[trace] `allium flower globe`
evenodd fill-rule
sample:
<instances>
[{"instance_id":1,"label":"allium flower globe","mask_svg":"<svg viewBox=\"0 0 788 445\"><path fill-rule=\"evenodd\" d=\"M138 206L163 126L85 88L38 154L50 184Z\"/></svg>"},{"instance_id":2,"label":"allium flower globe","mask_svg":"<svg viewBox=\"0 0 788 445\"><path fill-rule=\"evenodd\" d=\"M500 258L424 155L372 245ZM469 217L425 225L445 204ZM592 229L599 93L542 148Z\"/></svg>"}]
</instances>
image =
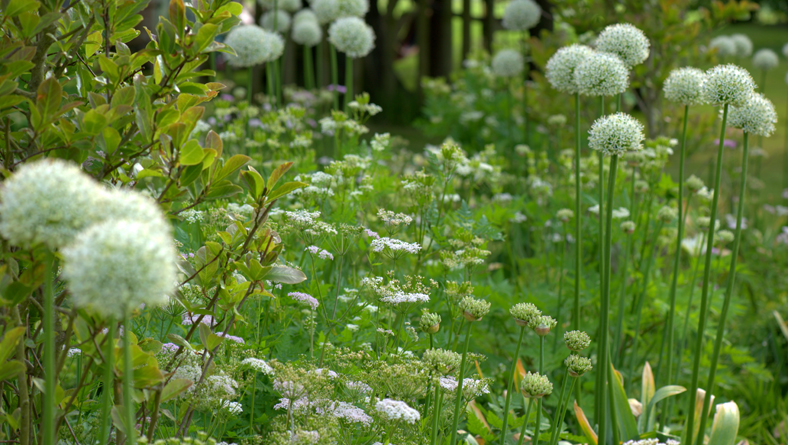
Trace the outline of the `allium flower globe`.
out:
<instances>
[{"instance_id":1,"label":"allium flower globe","mask_svg":"<svg viewBox=\"0 0 788 445\"><path fill-rule=\"evenodd\" d=\"M726 36L719 36L712 39L709 43L709 48L716 50L716 54L721 57L725 57L734 56L737 54L737 50L735 42L730 37Z\"/></svg>"},{"instance_id":2,"label":"allium flower globe","mask_svg":"<svg viewBox=\"0 0 788 445\"><path fill-rule=\"evenodd\" d=\"M742 107L731 107L729 112L728 121L728 125L734 128L739 128L752 135L756 135L768 137L773 134L777 120L777 114L774 106L771 101L761 94L757 93L753 93Z\"/></svg>"},{"instance_id":3,"label":"allium flower globe","mask_svg":"<svg viewBox=\"0 0 788 445\"><path fill-rule=\"evenodd\" d=\"M347 17L364 17L367 13L369 9L369 0L337 0L338 4L338 18Z\"/></svg>"},{"instance_id":4,"label":"allium flower globe","mask_svg":"<svg viewBox=\"0 0 788 445\"><path fill-rule=\"evenodd\" d=\"M372 28L365 23L362 19L355 17L345 17L337 20L331 25L328 31L329 36L328 39L334 45L338 51L345 53L347 57L356 58L360 58L365 56L371 52L374 47L375 36Z\"/></svg>"},{"instance_id":5,"label":"allium flower globe","mask_svg":"<svg viewBox=\"0 0 788 445\"><path fill-rule=\"evenodd\" d=\"M628 69L617 55L607 53L595 52L576 68L574 73L575 81L580 94L588 96L612 96L625 92L628 86Z\"/></svg>"},{"instance_id":6,"label":"allium flower globe","mask_svg":"<svg viewBox=\"0 0 788 445\"><path fill-rule=\"evenodd\" d=\"M650 45L648 38L641 30L630 24L617 24L607 26L598 37L596 41L596 49L601 52L611 53L617 55L627 67L631 67L640 64L648 58Z\"/></svg>"},{"instance_id":7,"label":"allium flower globe","mask_svg":"<svg viewBox=\"0 0 788 445\"><path fill-rule=\"evenodd\" d=\"M277 0L276 8L277 10L281 10L293 13L303 8L302 0ZM258 0L258 2L264 9L269 10L274 10L274 0Z\"/></svg>"},{"instance_id":8,"label":"allium flower globe","mask_svg":"<svg viewBox=\"0 0 788 445\"><path fill-rule=\"evenodd\" d=\"M703 89L706 78L706 74L701 70L691 67L685 67L672 70L664 84L663 91L666 99L672 102L684 105L696 105L704 103Z\"/></svg>"},{"instance_id":9,"label":"allium flower globe","mask_svg":"<svg viewBox=\"0 0 788 445\"><path fill-rule=\"evenodd\" d=\"M318 22L317 15L310 9L305 8L299 11L292 16L292 22L293 28L300 23L307 21Z\"/></svg>"},{"instance_id":10,"label":"allium flower globe","mask_svg":"<svg viewBox=\"0 0 788 445\"><path fill-rule=\"evenodd\" d=\"M512 0L506 7L503 16L502 24L505 29L521 31L533 28L540 20L542 12L541 8L537 3L532 0Z\"/></svg>"},{"instance_id":11,"label":"allium flower globe","mask_svg":"<svg viewBox=\"0 0 788 445\"><path fill-rule=\"evenodd\" d=\"M510 49L505 49L498 52L494 57L491 64L493 73L497 76L502 77L513 77L518 75L523 72L524 66L524 60L521 54L517 51Z\"/></svg>"},{"instance_id":12,"label":"allium flower globe","mask_svg":"<svg viewBox=\"0 0 788 445\"><path fill-rule=\"evenodd\" d=\"M66 245L80 232L95 222L100 216L101 209L96 204L103 190L96 182L75 165L61 160L47 159L23 165L11 177L0 183L0 233L13 245L25 247L41 244L53 250Z\"/></svg>"},{"instance_id":13,"label":"allium flower globe","mask_svg":"<svg viewBox=\"0 0 788 445\"><path fill-rule=\"evenodd\" d=\"M782 54L786 57L788 58L788 43L786 43L782 48Z\"/></svg>"},{"instance_id":14,"label":"allium flower globe","mask_svg":"<svg viewBox=\"0 0 788 445\"><path fill-rule=\"evenodd\" d=\"M284 42L280 36L255 25L247 25L233 28L227 36L224 43L233 48L236 52L236 56L229 56L228 62L231 66L242 68L250 67L278 59L281 56L284 49Z\"/></svg>"},{"instance_id":15,"label":"allium flower globe","mask_svg":"<svg viewBox=\"0 0 788 445\"><path fill-rule=\"evenodd\" d=\"M743 34L734 34L730 36L730 38L734 44L737 57L748 57L752 54L753 48L753 44L749 37Z\"/></svg>"},{"instance_id":16,"label":"allium flower globe","mask_svg":"<svg viewBox=\"0 0 788 445\"><path fill-rule=\"evenodd\" d=\"M754 55L752 61L753 65L758 69L763 70L769 70L777 67L779 63L779 59L777 54L773 50L769 49L759 49Z\"/></svg>"},{"instance_id":17,"label":"allium flower globe","mask_svg":"<svg viewBox=\"0 0 788 445\"><path fill-rule=\"evenodd\" d=\"M92 226L78 235L73 243L63 250L64 264L62 272L76 307L90 307L102 315L122 318L128 309L144 304L148 306L159 306L167 303L176 283L176 253L170 232L157 226L135 221L123 220L109 220Z\"/></svg>"},{"instance_id":18,"label":"allium flower globe","mask_svg":"<svg viewBox=\"0 0 788 445\"><path fill-rule=\"evenodd\" d=\"M706 81L704 85L703 92L705 102L714 105L723 105L727 104L737 106L745 104L755 88L755 84L749 72L743 68L731 64L715 66L706 72Z\"/></svg>"},{"instance_id":19,"label":"allium flower globe","mask_svg":"<svg viewBox=\"0 0 788 445\"><path fill-rule=\"evenodd\" d=\"M614 114L605 116L594 122L589 132L588 144L591 149L602 152L605 156L621 155L626 152L640 150L644 139L643 126L640 122L628 114L619 112Z\"/></svg>"},{"instance_id":20,"label":"allium flower globe","mask_svg":"<svg viewBox=\"0 0 788 445\"><path fill-rule=\"evenodd\" d=\"M295 43L309 47L312 47L318 44L322 41L322 29L316 21L303 20L303 21L296 23L293 27L291 37Z\"/></svg>"},{"instance_id":21,"label":"allium flower globe","mask_svg":"<svg viewBox=\"0 0 788 445\"><path fill-rule=\"evenodd\" d=\"M574 44L560 49L548 60L546 67L546 78L555 89L562 92L573 94L579 92L578 86L575 82L575 71L577 67L592 56L594 52L589 46Z\"/></svg>"},{"instance_id":22,"label":"allium flower globe","mask_svg":"<svg viewBox=\"0 0 788 445\"><path fill-rule=\"evenodd\" d=\"M132 190L111 189L103 192L97 200L97 205L101 210L101 221L116 219L121 219L146 223L150 226L154 226L162 230L170 230L169 224L165 218L157 202L152 198Z\"/></svg>"},{"instance_id":23,"label":"allium flower globe","mask_svg":"<svg viewBox=\"0 0 788 445\"><path fill-rule=\"evenodd\" d=\"M291 16L285 11L280 9L275 12L271 11L267 12L260 17L260 26L268 31L274 31L281 33L285 33L290 29L291 23ZM274 30L274 17L276 17L276 29Z\"/></svg>"},{"instance_id":24,"label":"allium flower globe","mask_svg":"<svg viewBox=\"0 0 788 445\"><path fill-rule=\"evenodd\" d=\"M339 16L339 5L338 0L312 0L311 7L320 24L327 24L336 20Z\"/></svg>"}]
</instances>

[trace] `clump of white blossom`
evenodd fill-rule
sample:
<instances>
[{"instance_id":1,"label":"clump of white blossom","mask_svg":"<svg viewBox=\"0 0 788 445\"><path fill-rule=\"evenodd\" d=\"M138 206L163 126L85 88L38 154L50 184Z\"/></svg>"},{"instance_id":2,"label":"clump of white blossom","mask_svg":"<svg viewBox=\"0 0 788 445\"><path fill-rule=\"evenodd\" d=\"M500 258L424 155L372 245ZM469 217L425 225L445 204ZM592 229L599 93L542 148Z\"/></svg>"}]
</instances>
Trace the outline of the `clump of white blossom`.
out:
<instances>
[{"instance_id":1,"label":"clump of white blossom","mask_svg":"<svg viewBox=\"0 0 788 445\"><path fill-rule=\"evenodd\" d=\"M319 305L318 300L308 294L301 292L291 292L287 295L295 300L310 306L312 310L316 310Z\"/></svg>"},{"instance_id":2,"label":"clump of white blossom","mask_svg":"<svg viewBox=\"0 0 788 445\"><path fill-rule=\"evenodd\" d=\"M735 47L736 51L736 55L739 57L748 57L752 54L753 48L753 44L750 38L743 34L738 33L736 34L732 34L730 37Z\"/></svg>"},{"instance_id":3,"label":"clump of white blossom","mask_svg":"<svg viewBox=\"0 0 788 445\"><path fill-rule=\"evenodd\" d=\"M628 69L617 55L608 53L596 52L586 58L575 70L574 75L575 82L579 93L588 96L613 96L624 92L627 88L629 83L628 78Z\"/></svg>"},{"instance_id":4,"label":"clump of white blossom","mask_svg":"<svg viewBox=\"0 0 788 445\"><path fill-rule=\"evenodd\" d=\"M291 17L289 13L281 9L277 9L276 11L269 11L262 15L260 19L260 26L266 30L281 33L285 33L290 29L291 23ZM274 29L274 21L276 21L276 29Z\"/></svg>"},{"instance_id":5,"label":"clump of white blossom","mask_svg":"<svg viewBox=\"0 0 788 445\"><path fill-rule=\"evenodd\" d=\"M522 55L518 51L510 49L504 49L495 54L491 64L493 72L496 76L503 77L513 77L522 73L524 66L524 61Z\"/></svg>"},{"instance_id":6,"label":"clump of white blossom","mask_svg":"<svg viewBox=\"0 0 788 445\"><path fill-rule=\"evenodd\" d=\"M502 24L505 29L518 31L527 30L533 28L540 20L542 12L541 8L537 3L532 0L512 0L505 8L503 16Z\"/></svg>"},{"instance_id":7,"label":"clump of white blossom","mask_svg":"<svg viewBox=\"0 0 788 445\"><path fill-rule=\"evenodd\" d=\"M628 151L633 151L640 150L644 139L643 126L638 120L625 113L616 113L601 118L594 122L589 132L588 144L591 149L602 152L605 156L621 155Z\"/></svg>"},{"instance_id":8,"label":"clump of white blossom","mask_svg":"<svg viewBox=\"0 0 788 445\"><path fill-rule=\"evenodd\" d=\"M777 121L777 114L774 106L772 102L762 94L758 93L752 93L745 105L740 107L736 106L730 108L728 119L728 125L734 128L739 128L752 135L757 135L767 137L771 136L775 129L775 124Z\"/></svg>"},{"instance_id":9,"label":"clump of white blossom","mask_svg":"<svg viewBox=\"0 0 788 445\"><path fill-rule=\"evenodd\" d=\"M386 419L394 421L403 421L409 424L415 424L420 418L420 413L404 402L386 398L376 403L375 407L376 411L385 417Z\"/></svg>"},{"instance_id":10,"label":"clump of white blossom","mask_svg":"<svg viewBox=\"0 0 788 445\"><path fill-rule=\"evenodd\" d=\"M242 365L247 366L266 375L273 375L274 371L272 367L263 360L251 357L244 359L241 363Z\"/></svg>"},{"instance_id":11,"label":"clump of white blossom","mask_svg":"<svg viewBox=\"0 0 788 445\"><path fill-rule=\"evenodd\" d=\"M733 56L737 55L737 49L735 41L728 36L719 36L712 39L709 44L709 48L716 50L717 55L721 57L726 57Z\"/></svg>"},{"instance_id":12,"label":"clump of white blossom","mask_svg":"<svg viewBox=\"0 0 788 445\"><path fill-rule=\"evenodd\" d=\"M601 52L611 53L617 55L627 67L632 67L641 63L648 58L650 45L649 41L645 34L641 30L630 24L617 24L608 26L601 32L596 41L596 49Z\"/></svg>"},{"instance_id":13,"label":"clump of white blossom","mask_svg":"<svg viewBox=\"0 0 788 445\"><path fill-rule=\"evenodd\" d=\"M339 5L338 0L314 0L311 4L311 8L320 24L327 24L337 19L339 15Z\"/></svg>"},{"instance_id":14,"label":"clump of white blossom","mask_svg":"<svg viewBox=\"0 0 788 445\"><path fill-rule=\"evenodd\" d=\"M706 72L707 79L704 85L703 92L705 102L714 105L723 105L727 104L735 106L739 106L744 105L754 90L755 84L751 76L747 70L736 65L728 64L715 66Z\"/></svg>"},{"instance_id":15,"label":"clump of white blossom","mask_svg":"<svg viewBox=\"0 0 788 445\"><path fill-rule=\"evenodd\" d=\"M664 84L663 90L666 100L684 105L696 105L704 103L703 89L706 81L706 75L702 70L691 67L685 67L672 70Z\"/></svg>"},{"instance_id":16,"label":"clump of white blossom","mask_svg":"<svg viewBox=\"0 0 788 445\"><path fill-rule=\"evenodd\" d=\"M752 62L754 67L761 70L769 70L774 68L779 65L779 59L777 54L773 50L766 48L757 51L753 56Z\"/></svg>"},{"instance_id":17,"label":"clump of white blossom","mask_svg":"<svg viewBox=\"0 0 788 445\"><path fill-rule=\"evenodd\" d=\"M253 25L234 27L227 36L224 43L234 49L237 55L228 55L228 63L234 67L245 68L255 66L260 64L278 59L282 54L284 49L284 42L281 37L277 34L267 31L260 27Z\"/></svg>"},{"instance_id":18,"label":"clump of white blossom","mask_svg":"<svg viewBox=\"0 0 788 445\"><path fill-rule=\"evenodd\" d=\"M369 0L338 0L338 18L349 17L364 17L367 13L369 9Z\"/></svg>"},{"instance_id":19,"label":"clump of white blossom","mask_svg":"<svg viewBox=\"0 0 788 445\"><path fill-rule=\"evenodd\" d=\"M343 17L335 21L330 27L328 31L329 41L335 46L337 50L352 58L359 58L364 57L371 52L374 47L375 37L374 32L371 27L358 17Z\"/></svg>"},{"instance_id":20,"label":"clump of white blossom","mask_svg":"<svg viewBox=\"0 0 788 445\"><path fill-rule=\"evenodd\" d=\"M580 92L578 84L575 81L575 71L578 66L593 55L594 51L588 46L576 44L572 44L558 50L548 61L546 68L546 78L556 90L567 93L575 93Z\"/></svg>"}]
</instances>

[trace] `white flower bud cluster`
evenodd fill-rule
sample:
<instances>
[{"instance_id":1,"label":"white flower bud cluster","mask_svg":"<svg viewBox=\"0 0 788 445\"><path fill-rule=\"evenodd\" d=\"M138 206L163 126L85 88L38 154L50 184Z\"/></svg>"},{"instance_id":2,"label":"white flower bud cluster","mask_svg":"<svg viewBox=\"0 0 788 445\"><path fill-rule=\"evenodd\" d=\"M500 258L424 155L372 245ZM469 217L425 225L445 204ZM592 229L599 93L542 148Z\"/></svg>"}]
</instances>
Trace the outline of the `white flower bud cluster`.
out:
<instances>
[{"instance_id":1,"label":"white flower bud cluster","mask_svg":"<svg viewBox=\"0 0 788 445\"><path fill-rule=\"evenodd\" d=\"M374 32L371 27L364 22L361 18L355 17L343 17L333 22L328 31L329 37L329 41L335 46L337 50L352 58L360 58L365 56L371 52L374 47L375 37Z\"/></svg>"},{"instance_id":2,"label":"white flower bud cluster","mask_svg":"<svg viewBox=\"0 0 788 445\"><path fill-rule=\"evenodd\" d=\"M386 249L394 253L402 252L406 253L415 254L421 250L421 246L417 243L410 243L403 241L386 237L382 237L374 240L371 243L372 252L380 252Z\"/></svg>"},{"instance_id":3,"label":"white flower bud cluster","mask_svg":"<svg viewBox=\"0 0 788 445\"><path fill-rule=\"evenodd\" d=\"M494 57L491 64L493 73L497 76L502 77L514 77L523 72L524 66L524 60L522 56L518 51L510 49L505 49L498 52Z\"/></svg>"},{"instance_id":4,"label":"white flower bud cluster","mask_svg":"<svg viewBox=\"0 0 788 445\"><path fill-rule=\"evenodd\" d=\"M645 34L641 30L630 24L617 24L608 26L601 32L596 41L596 49L601 52L609 53L617 55L626 66L630 68L643 62L648 58L650 45L649 41Z\"/></svg>"},{"instance_id":5,"label":"white flower bud cluster","mask_svg":"<svg viewBox=\"0 0 788 445\"><path fill-rule=\"evenodd\" d=\"M757 135L767 137L771 136L775 130L775 124L777 121L777 114L773 103L763 95L759 93L752 93L746 104L740 107L731 107L728 118L728 126L735 128L739 128L752 135Z\"/></svg>"},{"instance_id":6,"label":"white flower bud cluster","mask_svg":"<svg viewBox=\"0 0 788 445\"><path fill-rule=\"evenodd\" d=\"M502 24L505 29L519 31L527 30L533 28L540 20L542 12L541 8L537 3L532 0L512 0L505 9L503 16Z\"/></svg>"},{"instance_id":7,"label":"white flower bud cluster","mask_svg":"<svg viewBox=\"0 0 788 445\"><path fill-rule=\"evenodd\" d=\"M628 151L633 151L640 150L644 139L643 126L640 122L628 114L622 113L617 113L600 118L594 122L589 132L589 137L588 142L591 149L602 152L605 156L617 155L621 155Z\"/></svg>"},{"instance_id":8,"label":"white flower bud cluster","mask_svg":"<svg viewBox=\"0 0 788 445\"><path fill-rule=\"evenodd\" d=\"M664 84L663 90L666 100L684 105L696 105L704 103L703 89L706 81L706 74L701 70L691 67L685 67L672 70Z\"/></svg>"},{"instance_id":9,"label":"white flower bud cluster","mask_svg":"<svg viewBox=\"0 0 788 445\"><path fill-rule=\"evenodd\" d=\"M242 365L247 366L269 376L273 375L274 371L272 367L263 360L252 357L244 359L241 363Z\"/></svg>"},{"instance_id":10,"label":"white flower bud cluster","mask_svg":"<svg viewBox=\"0 0 788 445\"><path fill-rule=\"evenodd\" d=\"M420 413L404 402L386 398L376 403L375 410L389 420L396 421L403 421L409 424L415 424L420 418Z\"/></svg>"},{"instance_id":11,"label":"white flower bud cluster","mask_svg":"<svg viewBox=\"0 0 788 445\"><path fill-rule=\"evenodd\" d=\"M572 44L558 50L548 61L546 68L546 78L555 89L562 92L573 94L579 92L579 88L575 81L575 69L595 53L590 47L584 45Z\"/></svg>"},{"instance_id":12,"label":"white flower bud cluster","mask_svg":"<svg viewBox=\"0 0 788 445\"><path fill-rule=\"evenodd\" d=\"M228 63L234 67L245 68L255 66L260 64L278 59L282 54L284 50L284 42L279 35L254 25L247 25L233 28L227 36L224 43L235 50L236 56L229 56Z\"/></svg>"},{"instance_id":13,"label":"white flower bud cluster","mask_svg":"<svg viewBox=\"0 0 788 445\"><path fill-rule=\"evenodd\" d=\"M777 54L773 50L766 48L757 51L753 56L752 62L754 67L761 70L769 70L774 68L779 65L779 59Z\"/></svg>"},{"instance_id":14,"label":"white flower bud cluster","mask_svg":"<svg viewBox=\"0 0 788 445\"><path fill-rule=\"evenodd\" d=\"M574 80L579 93L588 96L611 96L623 93L628 88L629 82L628 75L630 74L628 69L618 56L609 53L595 52L578 65L574 72Z\"/></svg>"},{"instance_id":15,"label":"white flower bud cluster","mask_svg":"<svg viewBox=\"0 0 788 445\"><path fill-rule=\"evenodd\" d=\"M723 105L727 104L735 106L741 106L745 104L755 88L755 84L751 76L747 70L736 65L728 64L726 65L719 65L712 68L706 72L707 79L704 85L703 92L705 102L714 105Z\"/></svg>"}]
</instances>

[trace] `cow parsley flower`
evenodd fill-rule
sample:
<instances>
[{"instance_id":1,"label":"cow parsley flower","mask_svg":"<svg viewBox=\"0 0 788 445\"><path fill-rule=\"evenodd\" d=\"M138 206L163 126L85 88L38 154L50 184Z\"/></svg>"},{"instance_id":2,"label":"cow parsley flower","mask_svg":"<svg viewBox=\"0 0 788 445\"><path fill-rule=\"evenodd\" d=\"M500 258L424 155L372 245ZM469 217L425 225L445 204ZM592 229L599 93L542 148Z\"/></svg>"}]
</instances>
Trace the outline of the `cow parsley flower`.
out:
<instances>
[{"instance_id":1,"label":"cow parsley flower","mask_svg":"<svg viewBox=\"0 0 788 445\"><path fill-rule=\"evenodd\" d=\"M584 95L589 96L613 96L624 92L627 88L629 83L628 76L628 69L617 55L607 53L595 52L578 65L574 72L574 79L579 92Z\"/></svg>"},{"instance_id":2,"label":"cow parsley flower","mask_svg":"<svg viewBox=\"0 0 788 445\"><path fill-rule=\"evenodd\" d=\"M753 48L753 44L749 37L743 34L734 34L730 36L730 38L734 45L737 57L748 57L752 54Z\"/></svg>"},{"instance_id":3,"label":"cow parsley flower","mask_svg":"<svg viewBox=\"0 0 788 445\"><path fill-rule=\"evenodd\" d=\"M244 359L241 363L242 365L247 366L266 375L273 375L274 371L272 367L263 360L251 357Z\"/></svg>"},{"instance_id":4,"label":"cow parsley flower","mask_svg":"<svg viewBox=\"0 0 788 445\"><path fill-rule=\"evenodd\" d=\"M144 304L148 306L159 306L167 303L176 283L176 252L169 232L155 225L126 220L109 220L92 226L78 235L72 244L63 250L64 260L63 275L67 280L76 307L90 307L102 315L122 318L128 309Z\"/></svg>"},{"instance_id":5,"label":"cow parsley flower","mask_svg":"<svg viewBox=\"0 0 788 445\"><path fill-rule=\"evenodd\" d=\"M771 136L775 129L775 124L777 121L777 114L774 106L772 102L762 94L758 93L752 93L744 106L738 107L731 107L728 118L728 126L735 128L739 128L752 135L757 135L767 137Z\"/></svg>"},{"instance_id":6,"label":"cow parsley flower","mask_svg":"<svg viewBox=\"0 0 788 445\"><path fill-rule=\"evenodd\" d=\"M598 51L617 55L627 67L632 67L641 63L648 58L650 45L649 41L645 34L641 30L630 24L616 24L608 26L601 32L596 41L596 47Z\"/></svg>"},{"instance_id":7,"label":"cow parsley flower","mask_svg":"<svg viewBox=\"0 0 788 445\"><path fill-rule=\"evenodd\" d=\"M318 21L321 25L327 24L336 20L339 16L339 4L338 0L314 0L311 4L311 8L314 12Z\"/></svg>"},{"instance_id":8,"label":"cow parsley flower","mask_svg":"<svg viewBox=\"0 0 788 445\"><path fill-rule=\"evenodd\" d=\"M389 420L396 421L403 421L409 424L415 424L420 418L420 413L404 402L386 398L376 403L375 410Z\"/></svg>"},{"instance_id":9,"label":"cow parsley flower","mask_svg":"<svg viewBox=\"0 0 788 445\"><path fill-rule=\"evenodd\" d=\"M498 52L494 57L491 64L493 72L496 76L503 77L513 77L522 73L524 66L524 61L522 56L518 51L510 49L505 49Z\"/></svg>"},{"instance_id":10,"label":"cow parsley flower","mask_svg":"<svg viewBox=\"0 0 788 445\"><path fill-rule=\"evenodd\" d=\"M779 65L779 59L777 54L773 50L766 48L757 51L753 56L752 62L755 67L761 70L769 70L774 68Z\"/></svg>"},{"instance_id":11,"label":"cow parsley flower","mask_svg":"<svg viewBox=\"0 0 788 445\"><path fill-rule=\"evenodd\" d=\"M407 253L416 254L421 250L421 246L417 243L410 243L403 241L386 237L383 237L372 240L371 245L373 252L380 252L387 250L393 253Z\"/></svg>"},{"instance_id":12,"label":"cow parsley flower","mask_svg":"<svg viewBox=\"0 0 788 445\"><path fill-rule=\"evenodd\" d=\"M738 66L731 64L716 66L707 71L707 79L703 88L704 101L710 104L717 105L723 105L727 104L736 106L740 106L744 105L754 90L755 84L751 76L747 70Z\"/></svg>"},{"instance_id":13,"label":"cow parsley flower","mask_svg":"<svg viewBox=\"0 0 788 445\"><path fill-rule=\"evenodd\" d=\"M291 17L289 13L281 9L277 9L276 12L272 11L267 12L260 17L260 26L266 30L281 33L285 33L290 29L291 23ZM276 18L276 29L274 29L274 18Z\"/></svg>"},{"instance_id":14,"label":"cow parsley flower","mask_svg":"<svg viewBox=\"0 0 788 445\"><path fill-rule=\"evenodd\" d=\"M53 250L68 244L77 234L101 218L101 208L96 203L103 195L101 187L75 165L58 160L46 159L24 165L0 185L0 233L13 245L25 247L41 244Z\"/></svg>"},{"instance_id":15,"label":"cow parsley flower","mask_svg":"<svg viewBox=\"0 0 788 445\"><path fill-rule=\"evenodd\" d=\"M505 29L518 31L527 30L533 28L540 20L542 12L541 8L537 3L532 0L512 0L506 7L504 11L502 24Z\"/></svg>"},{"instance_id":16,"label":"cow parsley flower","mask_svg":"<svg viewBox=\"0 0 788 445\"><path fill-rule=\"evenodd\" d=\"M704 100L703 91L704 85L706 81L706 74L701 70L691 67L685 67L672 70L664 84L663 90L666 100L684 105L695 105L702 104Z\"/></svg>"},{"instance_id":17,"label":"cow parsley flower","mask_svg":"<svg viewBox=\"0 0 788 445\"><path fill-rule=\"evenodd\" d=\"M308 294L301 292L291 292L287 295L297 301L304 303L312 308L312 310L316 310L319 305L318 300Z\"/></svg>"},{"instance_id":18,"label":"cow parsley flower","mask_svg":"<svg viewBox=\"0 0 788 445\"><path fill-rule=\"evenodd\" d=\"M335 21L330 27L328 31L329 36L328 39L334 45L338 51L345 53L347 57L356 58L363 57L370 53L374 47L375 36L373 29L361 19L357 17L344 17Z\"/></svg>"},{"instance_id":19,"label":"cow parsley flower","mask_svg":"<svg viewBox=\"0 0 788 445\"><path fill-rule=\"evenodd\" d=\"M548 61L546 67L546 78L556 90L567 93L575 93L579 92L578 86L575 82L575 69L595 53L590 47L584 45L574 44L559 49Z\"/></svg>"},{"instance_id":20,"label":"cow parsley flower","mask_svg":"<svg viewBox=\"0 0 788 445\"><path fill-rule=\"evenodd\" d=\"M225 40L225 44L233 48L236 52L236 56L228 55L228 62L231 66L243 68L250 67L278 59L282 55L284 48L284 42L280 36L255 25L247 25L233 28L227 36Z\"/></svg>"},{"instance_id":21,"label":"cow parsley flower","mask_svg":"<svg viewBox=\"0 0 788 445\"><path fill-rule=\"evenodd\" d=\"M415 292L407 293L402 291L398 291L388 295L381 298L381 301L388 304L395 305L415 303L424 303L429 302L430 298L427 294Z\"/></svg>"},{"instance_id":22,"label":"cow parsley flower","mask_svg":"<svg viewBox=\"0 0 788 445\"><path fill-rule=\"evenodd\" d=\"M295 43L308 47L314 47L322 41L322 29L316 20L304 20L294 23L291 36Z\"/></svg>"},{"instance_id":23,"label":"cow parsley flower","mask_svg":"<svg viewBox=\"0 0 788 445\"><path fill-rule=\"evenodd\" d=\"M721 57L726 57L733 56L737 55L737 49L735 41L728 36L719 36L712 39L709 43L709 48L716 50L716 54Z\"/></svg>"},{"instance_id":24,"label":"cow parsley flower","mask_svg":"<svg viewBox=\"0 0 788 445\"><path fill-rule=\"evenodd\" d=\"M242 414L243 410L241 403L236 402L227 400L222 400L222 408L227 410L230 414L236 416Z\"/></svg>"},{"instance_id":25,"label":"cow parsley flower","mask_svg":"<svg viewBox=\"0 0 788 445\"><path fill-rule=\"evenodd\" d=\"M591 149L602 152L605 156L621 155L628 151L640 150L644 139L643 126L640 122L631 116L625 113L617 113L605 116L594 122L589 132L588 144Z\"/></svg>"},{"instance_id":26,"label":"cow parsley flower","mask_svg":"<svg viewBox=\"0 0 788 445\"><path fill-rule=\"evenodd\" d=\"M349 423L358 423L367 426L371 424L373 419L362 409L360 408L345 402L338 402L333 408L331 414L338 419L342 420Z\"/></svg>"}]
</instances>

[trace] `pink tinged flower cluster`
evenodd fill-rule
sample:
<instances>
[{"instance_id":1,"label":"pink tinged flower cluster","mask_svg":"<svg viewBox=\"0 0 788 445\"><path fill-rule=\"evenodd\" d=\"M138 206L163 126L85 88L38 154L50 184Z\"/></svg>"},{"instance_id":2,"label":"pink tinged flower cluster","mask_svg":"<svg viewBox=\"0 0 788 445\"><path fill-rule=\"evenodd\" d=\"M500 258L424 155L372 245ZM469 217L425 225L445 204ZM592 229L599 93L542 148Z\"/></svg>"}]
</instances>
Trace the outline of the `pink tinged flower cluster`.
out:
<instances>
[{"instance_id":1,"label":"pink tinged flower cluster","mask_svg":"<svg viewBox=\"0 0 788 445\"><path fill-rule=\"evenodd\" d=\"M332 411L332 415L338 419L340 419L350 423L356 423L368 426L371 424L373 419L362 409L345 402L338 402Z\"/></svg>"},{"instance_id":2,"label":"pink tinged flower cluster","mask_svg":"<svg viewBox=\"0 0 788 445\"><path fill-rule=\"evenodd\" d=\"M192 325L198 321L201 315L197 314L193 315L189 315L187 312L182 315L182 323L184 326L188 326ZM205 324L209 326L213 325L214 321L213 317L209 315L204 315L200 323Z\"/></svg>"},{"instance_id":3,"label":"pink tinged flower cluster","mask_svg":"<svg viewBox=\"0 0 788 445\"><path fill-rule=\"evenodd\" d=\"M302 302L310 306L315 311L319 305L319 301L312 296L302 292L291 292L287 295L296 300Z\"/></svg>"},{"instance_id":4,"label":"pink tinged flower cluster","mask_svg":"<svg viewBox=\"0 0 788 445\"><path fill-rule=\"evenodd\" d=\"M378 239L380 238L377 232L375 232L369 229L364 229L365 234L370 237L373 238Z\"/></svg>"},{"instance_id":5,"label":"pink tinged flower cluster","mask_svg":"<svg viewBox=\"0 0 788 445\"><path fill-rule=\"evenodd\" d=\"M237 343L241 344L245 344L245 340L243 338L223 333L224 332L219 332L215 334L218 336Z\"/></svg>"}]
</instances>

